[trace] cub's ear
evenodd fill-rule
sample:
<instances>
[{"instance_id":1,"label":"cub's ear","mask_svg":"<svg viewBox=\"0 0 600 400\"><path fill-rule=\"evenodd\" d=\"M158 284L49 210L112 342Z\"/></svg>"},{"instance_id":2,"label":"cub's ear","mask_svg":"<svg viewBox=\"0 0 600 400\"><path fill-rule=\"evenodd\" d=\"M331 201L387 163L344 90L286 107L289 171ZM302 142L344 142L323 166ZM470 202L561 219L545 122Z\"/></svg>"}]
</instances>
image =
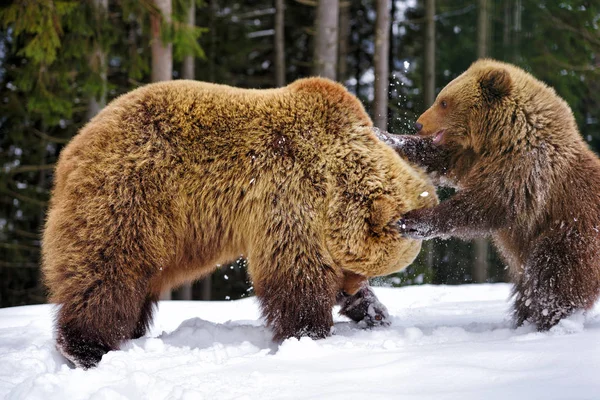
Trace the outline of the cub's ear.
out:
<instances>
[{"instance_id":1,"label":"cub's ear","mask_svg":"<svg viewBox=\"0 0 600 400\"><path fill-rule=\"evenodd\" d=\"M369 219L368 221L374 233L381 233L384 227L390 223L397 212L398 206L392 197L388 195L380 195L374 199L371 206Z\"/></svg>"},{"instance_id":2,"label":"cub's ear","mask_svg":"<svg viewBox=\"0 0 600 400\"><path fill-rule=\"evenodd\" d=\"M508 71L502 68L495 68L482 73L479 79L479 83L484 99L491 103L502 99L510 94L512 87L512 80Z\"/></svg>"}]
</instances>

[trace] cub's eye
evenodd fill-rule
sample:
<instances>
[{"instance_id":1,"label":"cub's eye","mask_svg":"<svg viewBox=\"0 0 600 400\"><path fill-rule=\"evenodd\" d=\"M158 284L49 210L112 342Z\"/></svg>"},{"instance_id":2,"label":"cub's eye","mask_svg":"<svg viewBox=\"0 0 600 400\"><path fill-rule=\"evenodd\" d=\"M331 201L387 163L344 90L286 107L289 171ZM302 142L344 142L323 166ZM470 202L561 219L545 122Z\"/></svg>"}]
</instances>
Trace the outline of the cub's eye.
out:
<instances>
[{"instance_id":1,"label":"cub's eye","mask_svg":"<svg viewBox=\"0 0 600 400\"><path fill-rule=\"evenodd\" d=\"M445 109L446 107L447 109L447 102L444 100L443 99L440 103L441 107Z\"/></svg>"}]
</instances>

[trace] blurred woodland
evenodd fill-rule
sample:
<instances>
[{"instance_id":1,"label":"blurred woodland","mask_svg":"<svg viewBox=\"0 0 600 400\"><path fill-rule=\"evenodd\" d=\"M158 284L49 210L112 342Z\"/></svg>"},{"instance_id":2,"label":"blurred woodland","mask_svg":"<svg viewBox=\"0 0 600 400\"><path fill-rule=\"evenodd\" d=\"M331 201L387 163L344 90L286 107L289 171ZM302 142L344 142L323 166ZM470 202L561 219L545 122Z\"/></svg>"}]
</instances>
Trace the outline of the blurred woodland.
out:
<instances>
[{"instance_id":1,"label":"blurred woodland","mask_svg":"<svg viewBox=\"0 0 600 400\"><path fill-rule=\"evenodd\" d=\"M303 76L320 75L339 80L361 99L378 127L397 133L411 133L415 119L432 103L437 92L479 57L490 57L518 64L554 88L571 105L583 136L597 152L600 148L600 1L596 0L265 0L245 1L223 0L18 0L0 7L0 307L45 302L45 292L40 280L40 235L52 184L53 167L62 148L77 131L110 100L141 85L157 80L194 79L243 87L262 88L281 86ZM375 284L400 286L409 284L440 283L451 284L505 280L503 264L488 241L427 241L417 261L403 272L376 280ZM242 259L218 269L212 277L174 292L173 299L234 299L252 294ZM453 194L446 190L439 192L442 197Z\"/></svg>"}]
</instances>

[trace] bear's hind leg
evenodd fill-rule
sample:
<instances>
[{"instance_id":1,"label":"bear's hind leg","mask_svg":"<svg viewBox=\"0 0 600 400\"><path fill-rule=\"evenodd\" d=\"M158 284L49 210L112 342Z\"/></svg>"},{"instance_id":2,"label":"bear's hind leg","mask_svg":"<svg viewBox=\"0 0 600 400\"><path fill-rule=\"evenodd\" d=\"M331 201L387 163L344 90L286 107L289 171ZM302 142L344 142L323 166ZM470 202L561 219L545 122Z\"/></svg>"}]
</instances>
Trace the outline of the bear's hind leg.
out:
<instances>
[{"instance_id":1,"label":"bear's hind leg","mask_svg":"<svg viewBox=\"0 0 600 400\"><path fill-rule=\"evenodd\" d=\"M145 300L140 312L140 314L134 331L132 335L132 339L136 339L141 337L145 335L152 322L154 310L157 303L158 299L154 296L149 295Z\"/></svg>"},{"instance_id":2,"label":"bear's hind leg","mask_svg":"<svg viewBox=\"0 0 600 400\"><path fill-rule=\"evenodd\" d=\"M516 324L520 325L527 320L535 324L540 331L546 331L577 310L582 310L591 308L598 297L600 289L599 275L595 263L594 256L598 250L597 244L592 240L581 235L576 231L566 231L554 236L547 236L540 239L526 263L523 273L516 285L515 314Z\"/></svg>"},{"instance_id":3,"label":"bear's hind leg","mask_svg":"<svg viewBox=\"0 0 600 400\"><path fill-rule=\"evenodd\" d=\"M143 285L133 288L125 283L120 279L110 282L105 279L98 279L85 287L77 288L67 296L63 296L61 308L58 312L57 325L57 348L63 355L77 367L86 369L96 366L104 355L109 351L117 349L122 341L133 337L135 333L139 333L138 326L140 319L140 314L146 306L142 303L145 296ZM149 321L147 311L144 318L144 323Z\"/></svg>"}]
</instances>

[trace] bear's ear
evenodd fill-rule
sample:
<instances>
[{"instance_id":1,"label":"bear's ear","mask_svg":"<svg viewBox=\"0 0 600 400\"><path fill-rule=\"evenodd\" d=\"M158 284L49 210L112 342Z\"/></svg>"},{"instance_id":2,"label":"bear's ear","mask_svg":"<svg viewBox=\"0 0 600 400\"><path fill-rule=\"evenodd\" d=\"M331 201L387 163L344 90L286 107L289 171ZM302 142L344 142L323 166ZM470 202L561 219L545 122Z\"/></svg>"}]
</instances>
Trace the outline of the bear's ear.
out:
<instances>
[{"instance_id":1,"label":"bear's ear","mask_svg":"<svg viewBox=\"0 0 600 400\"><path fill-rule=\"evenodd\" d=\"M396 213L398 206L392 197L388 195L380 195L373 200L370 211L369 222L372 230L377 233L381 232L385 226L389 224Z\"/></svg>"},{"instance_id":2,"label":"bear's ear","mask_svg":"<svg viewBox=\"0 0 600 400\"><path fill-rule=\"evenodd\" d=\"M479 83L484 99L491 103L502 99L510 94L512 87L512 80L508 71L502 68L497 68L485 71L484 71L479 78Z\"/></svg>"}]
</instances>

